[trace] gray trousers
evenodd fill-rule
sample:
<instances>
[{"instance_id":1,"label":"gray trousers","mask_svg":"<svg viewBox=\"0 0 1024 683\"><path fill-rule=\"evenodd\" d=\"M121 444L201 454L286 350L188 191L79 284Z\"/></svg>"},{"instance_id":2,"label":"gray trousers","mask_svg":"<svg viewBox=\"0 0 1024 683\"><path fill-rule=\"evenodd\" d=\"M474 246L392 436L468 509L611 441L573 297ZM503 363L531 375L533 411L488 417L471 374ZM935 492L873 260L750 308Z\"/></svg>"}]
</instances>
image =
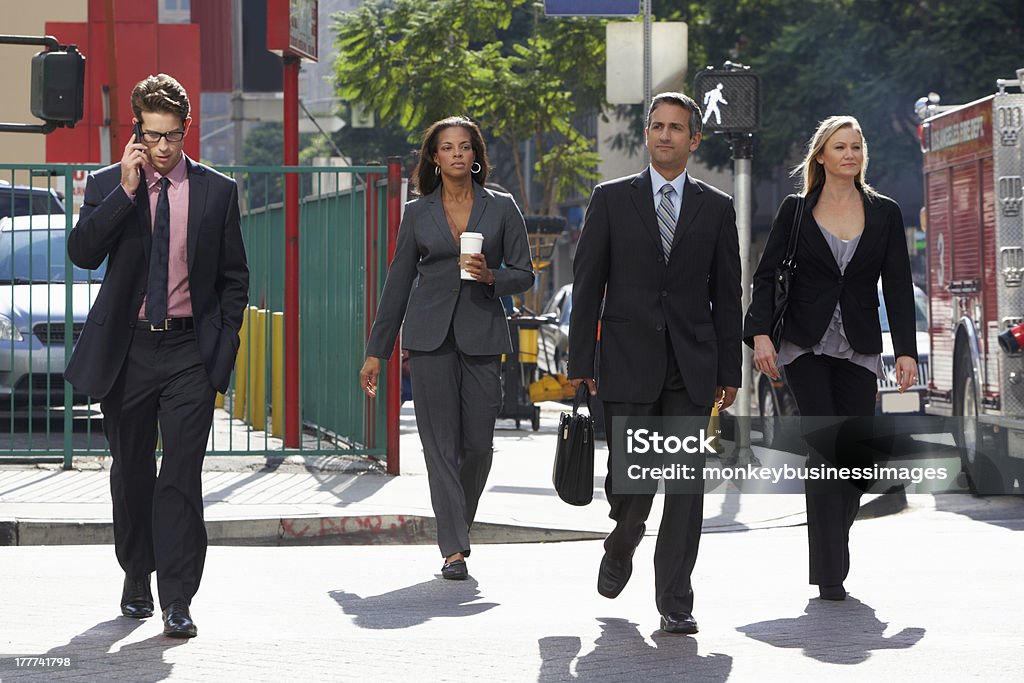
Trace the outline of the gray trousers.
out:
<instances>
[{"instance_id":1,"label":"gray trousers","mask_svg":"<svg viewBox=\"0 0 1024 683\"><path fill-rule=\"evenodd\" d=\"M458 351L453 334L449 335L441 347L431 352L410 351L409 358L411 380L417 426L424 454L432 505L437 525L438 544L442 556L447 557L456 553L470 554L469 532L492 462L494 425L501 404L500 355L474 356Z\"/></svg>"}]
</instances>

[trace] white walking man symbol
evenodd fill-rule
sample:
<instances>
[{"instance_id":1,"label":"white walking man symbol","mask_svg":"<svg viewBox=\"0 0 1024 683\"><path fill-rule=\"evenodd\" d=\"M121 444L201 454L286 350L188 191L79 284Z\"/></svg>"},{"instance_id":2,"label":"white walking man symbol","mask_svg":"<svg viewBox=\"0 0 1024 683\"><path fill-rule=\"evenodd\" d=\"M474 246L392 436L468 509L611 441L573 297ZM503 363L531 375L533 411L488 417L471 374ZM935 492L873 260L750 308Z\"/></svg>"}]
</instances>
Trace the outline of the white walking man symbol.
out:
<instances>
[{"instance_id":1,"label":"white walking man symbol","mask_svg":"<svg viewBox=\"0 0 1024 683\"><path fill-rule=\"evenodd\" d=\"M707 123L712 113L714 113L716 120L716 125L721 125L721 112L719 108L719 104L727 105L729 103L725 99L722 92L724 86L720 81L715 88L705 93L703 100L705 107L705 112L703 116L702 122Z\"/></svg>"}]
</instances>

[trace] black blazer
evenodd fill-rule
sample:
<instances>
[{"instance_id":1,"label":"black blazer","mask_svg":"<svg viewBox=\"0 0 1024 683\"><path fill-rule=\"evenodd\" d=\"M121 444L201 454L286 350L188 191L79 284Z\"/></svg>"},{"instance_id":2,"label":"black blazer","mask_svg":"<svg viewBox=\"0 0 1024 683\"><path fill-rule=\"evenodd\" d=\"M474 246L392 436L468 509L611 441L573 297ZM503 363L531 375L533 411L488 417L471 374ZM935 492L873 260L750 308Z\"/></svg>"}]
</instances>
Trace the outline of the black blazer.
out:
<instances>
[{"instance_id":1,"label":"black blazer","mask_svg":"<svg viewBox=\"0 0 1024 683\"><path fill-rule=\"evenodd\" d=\"M459 247L452 235L444 213L440 186L433 192L407 204L399 230L394 258L390 265L376 315L366 347L366 355L389 359L401 329L403 349L432 351L440 347L452 327L461 352L472 355L495 355L511 352L512 348L506 313L498 297L527 291L534 283L534 273L524 219L511 196L474 184L475 194L467 230L484 234L482 252L495 278L493 286L460 278Z\"/></svg>"},{"instance_id":2,"label":"black blazer","mask_svg":"<svg viewBox=\"0 0 1024 683\"><path fill-rule=\"evenodd\" d=\"M106 275L64 375L78 389L100 399L106 396L116 379L127 355L132 328L137 322L147 284L152 232L148 196L141 184L133 202L120 186L120 164L115 164L89 175L79 220L67 239L70 259L81 268L94 269L108 257ZM220 392L226 391L239 342L238 332L248 297L248 272L240 225L237 186L233 180L186 157L189 185L189 214L187 224L188 280L199 351L211 385Z\"/></svg>"},{"instance_id":3,"label":"black blazer","mask_svg":"<svg viewBox=\"0 0 1024 683\"><path fill-rule=\"evenodd\" d=\"M916 339L916 318L911 270L901 212L897 202L884 196L863 194L865 225L863 234L845 273L841 274L830 249L811 213L821 193L807 196L796 253L797 268L791 288L782 337L801 347L814 347L823 337L838 301L841 308L846 336L853 350L865 354L879 354L882 350L877 283L881 279L895 355L917 358ZM752 299L744 323L745 342L752 346L754 335L770 334L774 295L774 274L785 255L797 203L797 195L790 195L783 201L773 222L766 246L754 275Z\"/></svg>"},{"instance_id":4,"label":"black blazer","mask_svg":"<svg viewBox=\"0 0 1024 683\"><path fill-rule=\"evenodd\" d=\"M687 390L693 402L710 406L715 400L715 386L741 386L742 316L739 249L732 198L715 188L687 175L671 256L665 261L655 211L649 168L640 174L600 184L593 190L574 260L574 279L569 341L569 377L577 378L595 377L596 338L600 319L600 356L597 360L598 394L604 401L650 403L660 396L667 370L666 329Z\"/></svg>"}]
</instances>

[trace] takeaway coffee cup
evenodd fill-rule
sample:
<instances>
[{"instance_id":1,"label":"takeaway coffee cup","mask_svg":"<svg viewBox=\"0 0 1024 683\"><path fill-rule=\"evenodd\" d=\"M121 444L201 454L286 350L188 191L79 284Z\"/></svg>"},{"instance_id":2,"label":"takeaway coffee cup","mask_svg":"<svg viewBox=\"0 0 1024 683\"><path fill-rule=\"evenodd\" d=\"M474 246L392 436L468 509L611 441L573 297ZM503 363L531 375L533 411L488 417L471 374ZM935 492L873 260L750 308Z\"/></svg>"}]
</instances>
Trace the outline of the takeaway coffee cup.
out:
<instances>
[{"instance_id":1,"label":"takeaway coffee cup","mask_svg":"<svg viewBox=\"0 0 1024 683\"><path fill-rule=\"evenodd\" d=\"M473 232L465 232L461 234L460 245L461 256L460 257L461 279L466 280L473 280L474 278L465 270L466 260L466 256L472 254L479 254L482 252L483 236L481 233Z\"/></svg>"}]
</instances>

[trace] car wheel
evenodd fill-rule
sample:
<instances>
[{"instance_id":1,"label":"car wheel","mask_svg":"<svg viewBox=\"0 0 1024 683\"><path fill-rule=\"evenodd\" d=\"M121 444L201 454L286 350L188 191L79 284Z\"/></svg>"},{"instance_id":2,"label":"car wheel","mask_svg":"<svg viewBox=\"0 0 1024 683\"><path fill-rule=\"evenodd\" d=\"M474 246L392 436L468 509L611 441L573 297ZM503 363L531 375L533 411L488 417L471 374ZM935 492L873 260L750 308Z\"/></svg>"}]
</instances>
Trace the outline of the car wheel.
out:
<instances>
[{"instance_id":1,"label":"car wheel","mask_svg":"<svg viewBox=\"0 0 1024 683\"><path fill-rule=\"evenodd\" d=\"M972 494L979 495L997 494L1005 492L1005 483L999 469L989 456L980 450L982 440L978 422L979 404L978 391L971 356L965 345L960 347L954 369L956 374L954 401L954 437L961 454L962 468L966 475L969 489Z\"/></svg>"},{"instance_id":2,"label":"car wheel","mask_svg":"<svg viewBox=\"0 0 1024 683\"><path fill-rule=\"evenodd\" d=\"M774 394L766 384L762 384L759 403L760 407L762 432L762 444L769 448L775 448L781 428L778 407L775 400Z\"/></svg>"},{"instance_id":3,"label":"car wheel","mask_svg":"<svg viewBox=\"0 0 1024 683\"><path fill-rule=\"evenodd\" d=\"M567 362L563 357L562 349L555 348L553 355L553 372L568 376L567 367Z\"/></svg>"}]
</instances>

